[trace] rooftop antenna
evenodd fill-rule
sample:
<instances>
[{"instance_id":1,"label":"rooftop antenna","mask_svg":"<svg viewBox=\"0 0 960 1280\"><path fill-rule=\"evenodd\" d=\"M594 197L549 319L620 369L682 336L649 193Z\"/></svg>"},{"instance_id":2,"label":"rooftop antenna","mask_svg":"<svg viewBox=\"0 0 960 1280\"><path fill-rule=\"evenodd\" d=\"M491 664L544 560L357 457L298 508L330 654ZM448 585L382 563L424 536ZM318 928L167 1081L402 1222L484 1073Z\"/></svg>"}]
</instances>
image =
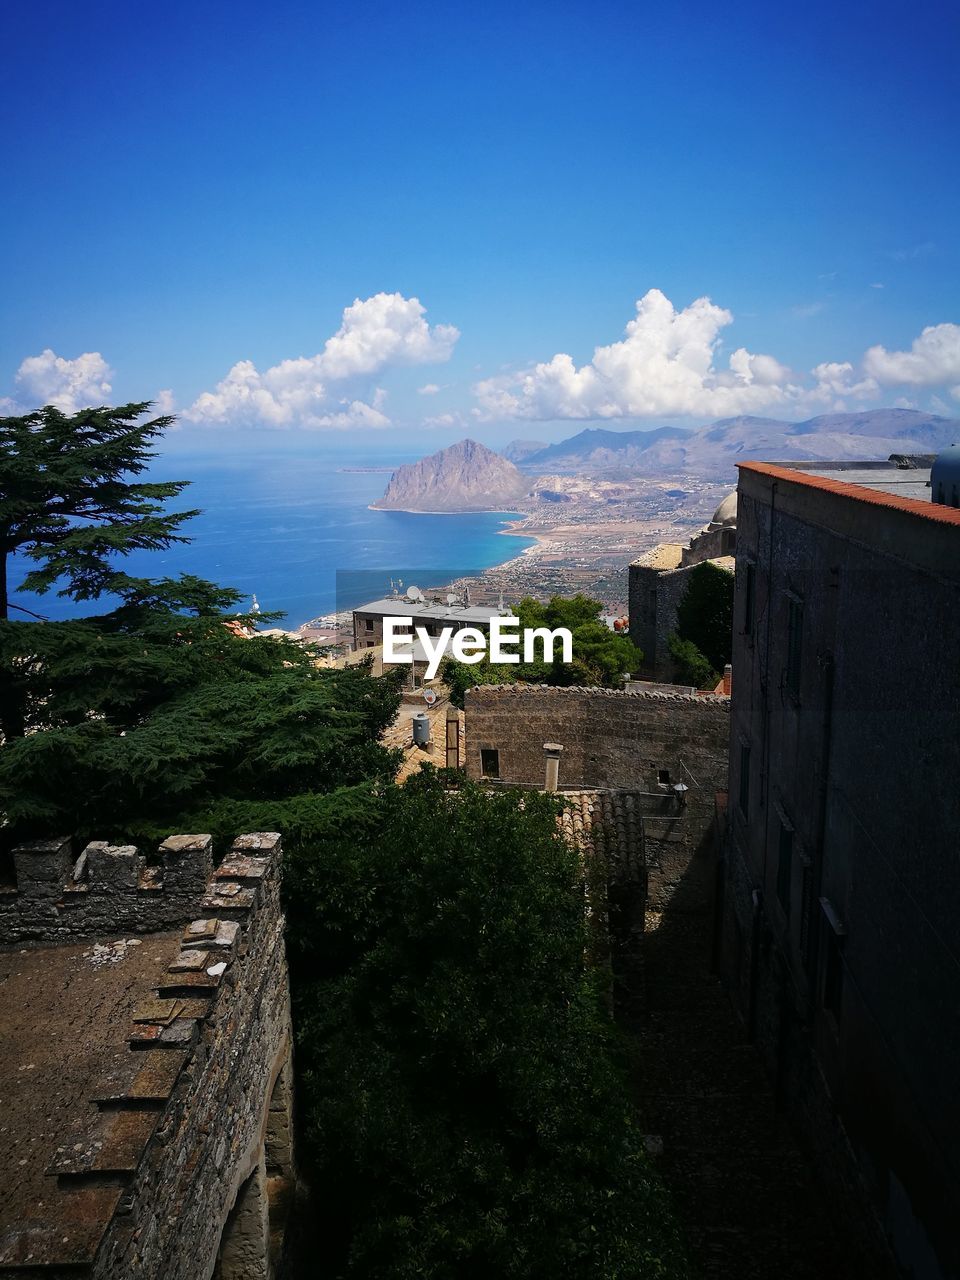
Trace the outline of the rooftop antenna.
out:
<instances>
[{"instance_id":1,"label":"rooftop antenna","mask_svg":"<svg viewBox=\"0 0 960 1280\"><path fill-rule=\"evenodd\" d=\"M252 597L252 603L249 612L252 614L260 614L260 606L255 592Z\"/></svg>"},{"instance_id":2,"label":"rooftop antenna","mask_svg":"<svg viewBox=\"0 0 960 1280\"><path fill-rule=\"evenodd\" d=\"M470 603L470 597L469 586L465 584L463 591L463 599L464 607L469 607Z\"/></svg>"}]
</instances>

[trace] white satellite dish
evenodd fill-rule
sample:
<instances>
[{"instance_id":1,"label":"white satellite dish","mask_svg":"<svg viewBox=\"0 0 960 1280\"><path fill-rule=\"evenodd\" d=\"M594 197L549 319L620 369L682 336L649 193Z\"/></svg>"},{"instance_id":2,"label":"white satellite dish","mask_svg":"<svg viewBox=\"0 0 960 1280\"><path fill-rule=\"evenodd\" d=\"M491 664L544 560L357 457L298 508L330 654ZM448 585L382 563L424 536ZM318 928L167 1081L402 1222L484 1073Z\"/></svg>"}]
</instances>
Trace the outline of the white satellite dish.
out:
<instances>
[{"instance_id":1,"label":"white satellite dish","mask_svg":"<svg viewBox=\"0 0 960 1280\"><path fill-rule=\"evenodd\" d=\"M411 585L407 590L405 594L407 599L412 602L422 602L424 598L422 591L416 585Z\"/></svg>"},{"instance_id":2,"label":"white satellite dish","mask_svg":"<svg viewBox=\"0 0 960 1280\"><path fill-rule=\"evenodd\" d=\"M423 696L425 702L429 707L435 704L438 696L435 690L429 689L424 689Z\"/></svg>"},{"instance_id":3,"label":"white satellite dish","mask_svg":"<svg viewBox=\"0 0 960 1280\"><path fill-rule=\"evenodd\" d=\"M452 607L457 603L458 597L453 593L448 593L446 597L446 601L447 605Z\"/></svg>"}]
</instances>

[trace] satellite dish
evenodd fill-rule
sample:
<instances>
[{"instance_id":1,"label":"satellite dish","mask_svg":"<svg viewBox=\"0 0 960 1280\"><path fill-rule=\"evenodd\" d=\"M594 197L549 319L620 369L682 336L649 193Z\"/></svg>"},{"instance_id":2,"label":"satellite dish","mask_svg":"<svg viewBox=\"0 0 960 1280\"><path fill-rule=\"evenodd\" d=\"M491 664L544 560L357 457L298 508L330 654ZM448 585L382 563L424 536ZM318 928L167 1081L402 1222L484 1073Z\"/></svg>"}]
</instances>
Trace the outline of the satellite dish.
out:
<instances>
[{"instance_id":1,"label":"satellite dish","mask_svg":"<svg viewBox=\"0 0 960 1280\"><path fill-rule=\"evenodd\" d=\"M448 593L446 597L446 602L448 606L454 606L457 602L457 596L453 593Z\"/></svg>"},{"instance_id":2,"label":"satellite dish","mask_svg":"<svg viewBox=\"0 0 960 1280\"><path fill-rule=\"evenodd\" d=\"M423 693L424 700L427 705L431 706L435 704L438 696L435 690L430 689L426 689Z\"/></svg>"},{"instance_id":3,"label":"satellite dish","mask_svg":"<svg viewBox=\"0 0 960 1280\"><path fill-rule=\"evenodd\" d=\"M422 602L424 598L422 591L416 585L411 585L407 590L405 594L407 599L412 602Z\"/></svg>"}]
</instances>

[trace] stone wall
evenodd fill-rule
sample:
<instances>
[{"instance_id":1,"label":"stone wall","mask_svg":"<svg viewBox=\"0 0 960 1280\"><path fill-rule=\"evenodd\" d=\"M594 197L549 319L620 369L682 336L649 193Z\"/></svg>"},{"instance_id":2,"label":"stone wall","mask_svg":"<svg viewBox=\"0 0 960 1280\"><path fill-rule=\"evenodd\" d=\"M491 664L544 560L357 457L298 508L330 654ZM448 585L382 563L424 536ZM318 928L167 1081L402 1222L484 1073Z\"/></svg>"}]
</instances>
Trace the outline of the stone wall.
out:
<instances>
[{"instance_id":1,"label":"stone wall","mask_svg":"<svg viewBox=\"0 0 960 1280\"><path fill-rule=\"evenodd\" d=\"M50 944L118 932L157 932L186 920L195 914L213 870L213 844L210 836L172 836L154 852L144 853L132 846L112 846L105 842L90 842L77 857L71 839L64 838L24 844L13 851L14 884L0 884L0 943L31 942Z\"/></svg>"},{"instance_id":2,"label":"stone wall","mask_svg":"<svg viewBox=\"0 0 960 1280\"><path fill-rule=\"evenodd\" d=\"M543 743L559 742L564 748L560 766L560 786L640 789L672 800L671 787L678 782L709 796L712 805L714 793L726 787L730 700L724 697L614 690L592 687L559 688L524 684L478 687L468 691L465 700L465 748L467 777L481 778L481 749L497 749L501 782L542 786L544 778Z\"/></svg>"},{"instance_id":3,"label":"stone wall","mask_svg":"<svg viewBox=\"0 0 960 1280\"><path fill-rule=\"evenodd\" d=\"M716 792L726 790L730 698L588 688L560 688L519 684L507 686L480 686L468 691L465 700L466 767L469 778L481 778L481 749L498 751L500 777L497 784L544 785L544 742L562 744L559 778L561 790L587 787L630 790L643 827L649 908L659 910L687 869L692 858L712 847ZM673 787L680 782L687 788L680 800Z\"/></svg>"},{"instance_id":4,"label":"stone wall","mask_svg":"<svg viewBox=\"0 0 960 1280\"><path fill-rule=\"evenodd\" d=\"M730 805L720 947L724 976L774 1079L781 1101L796 1117L836 1198L851 1206L847 1217L862 1224L864 1258L876 1255L877 1237L888 1236L905 1273L927 1277L960 1275L956 1207L960 1200L960 1117L956 1105L960 1039L956 1018L960 868L956 854L960 814L960 529L927 506L812 480L778 467L768 475L744 466L741 470L734 638ZM747 617L747 572L752 580L753 613ZM864 1187L875 1219L862 1213ZM791 628L797 663L790 670Z\"/></svg>"},{"instance_id":5,"label":"stone wall","mask_svg":"<svg viewBox=\"0 0 960 1280\"><path fill-rule=\"evenodd\" d=\"M202 1280L277 1276L282 1253L284 1217L294 1189L290 1007L280 899L280 836L262 833L240 837L215 869L210 836L174 837L164 842L156 859L145 859L134 849L89 844L83 854L86 892L77 891L65 840L16 850L18 886L7 902L0 939L44 948L84 931L91 937L150 931L150 905L156 909L155 931L168 930L179 912L181 942L172 941L167 976L143 1000L130 1029L128 1046L103 1066L49 1164L50 1193L42 1209L55 1229L43 1258L14 1232L5 1236L0 1276L45 1275L100 1280ZM70 1226L85 1217L84 1248L73 1245ZM144 882L143 872L156 867L161 883Z\"/></svg>"}]
</instances>

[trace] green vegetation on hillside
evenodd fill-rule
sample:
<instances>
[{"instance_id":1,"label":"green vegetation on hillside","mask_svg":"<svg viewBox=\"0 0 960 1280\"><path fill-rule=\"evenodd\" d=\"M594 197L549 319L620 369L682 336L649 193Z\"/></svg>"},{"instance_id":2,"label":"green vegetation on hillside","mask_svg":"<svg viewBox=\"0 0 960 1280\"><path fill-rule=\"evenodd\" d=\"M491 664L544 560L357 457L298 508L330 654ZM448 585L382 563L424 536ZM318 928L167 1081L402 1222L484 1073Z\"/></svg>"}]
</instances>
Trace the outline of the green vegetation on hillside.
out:
<instances>
[{"instance_id":1,"label":"green vegetation on hillside","mask_svg":"<svg viewBox=\"0 0 960 1280\"><path fill-rule=\"evenodd\" d=\"M556 661L549 664L539 661L533 663L493 664L486 659L476 664L465 664L450 660L444 664L443 677L455 705L462 708L464 691L478 684L512 683L518 681L562 686L595 685L622 687L624 674L637 670L642 661L642 654L626 636L612 631L602 620L603 604L582 594L567 598L555 596L545 604L528 597L520 601L513 611L520 618L520 628L565 627L571 631L573 643L573 663L565 664L560 661L559 646L555 652Z\"/></svg>"}]
</instances>

